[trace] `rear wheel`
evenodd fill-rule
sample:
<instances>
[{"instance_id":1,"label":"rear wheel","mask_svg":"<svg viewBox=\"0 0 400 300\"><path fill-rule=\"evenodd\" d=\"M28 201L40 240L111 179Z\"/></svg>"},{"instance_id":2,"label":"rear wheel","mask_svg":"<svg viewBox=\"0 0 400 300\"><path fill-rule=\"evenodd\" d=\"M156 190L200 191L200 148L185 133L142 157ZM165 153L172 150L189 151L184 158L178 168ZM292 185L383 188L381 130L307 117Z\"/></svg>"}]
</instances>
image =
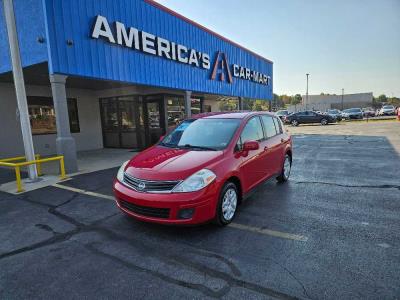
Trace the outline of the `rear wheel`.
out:
<instances>
[{"instance_id":1,"label":"rear wheel","mask_svg":"<svg viewBox=\"0 0 400 300\"><path fill-rule=\"evenodd\" d=\"M216 210L216 214L215 223L220 226L228 225L233 220L235 216L238 203L238 193L237 188L235 184L231 182L227 182L222 189L217 206Z\"/></svg>"},{"instance_id":2,"label":"rear wheel","mask_svg":"<svg viewBox=\"0 0 400 300\"><path fill-rule=\"evenodd\" d=\"M323 125L327 125L328 124L328 120L324 118L320 120L322 121L320 122L322 126Z\"/></svg>"},{"instance_id":3,"label":"rear wheel","mask_svg":"<svg viewBox=\"0 0 400 300\"><path fill-rule=\"evenodd\" d=\"M300 123L296 120L292 120L291 123L292 126L298 126L299 124Z\"/></svg>"},{"instance_id":4,"label":"rear wheel","mask_svg":"<svg viewBox=\"0 0 400 300\"><path fill-rule=\"evenodd\" d=\"M292 160L290 155L288 154L286 154L282 170L279 176L276 178L278 182L284 182L288 180L290 175L291 169Z\"/></svg>"}]
</instances>

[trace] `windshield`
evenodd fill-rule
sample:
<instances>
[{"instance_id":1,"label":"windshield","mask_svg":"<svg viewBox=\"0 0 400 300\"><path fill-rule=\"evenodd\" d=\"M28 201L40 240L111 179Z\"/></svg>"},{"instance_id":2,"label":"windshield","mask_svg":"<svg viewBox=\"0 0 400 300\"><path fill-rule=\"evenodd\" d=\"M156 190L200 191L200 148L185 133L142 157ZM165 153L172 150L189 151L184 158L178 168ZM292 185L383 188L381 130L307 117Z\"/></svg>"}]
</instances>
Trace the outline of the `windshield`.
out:
<instances>
[{"instance_id":1,"label":"windshield","mask_svg":"<svg viewBox=\"0 0 400 300\"><path fill-rule=\"evenodd\" d=\"M339 113L338 112L337 110L328 110L328 113L335 114Z\"/></svg>"},{"instance_id":2,"label":"windshield","mask_svg":"<svg viewBox=\"0 0 400 300\"><path fill-rule=\"evenodd\" d=\"M276 115L288 115L288 111L284 110L280 110L282 111L278 111L277 110Z\"/></svg>"},{"instance_id":3,"label":"windshield","mask_svg":"<svg viewBox=\"0 0 400 300\"><path fill-rule=\"evenodd\" d=\"M179 125L169 134L164 138L160 144L167 147L182 148L189 148L197 150L220 150L226 148L240 124L241 120L239 119L198 119L196 120L186 120Z\"/></svg>"},{"instance_id":4,"label":"windshield","mask_svg":"<svg viewBox=\"0 0 400 300\"><path fill-rule=\"evenodd\" d=\"M383 106L384 109L393 109L394 107L395 106L388 105L387 106Z\"/></svg>"},{"instance_id":5,"label":"windshield","mask_svg":"<svg viewBox=\"0 0 400 300\"><path fill-rule=\"evenodd\" d=\"M357 108L353 108L351 109L347 109L343 111L349 113L361 112L361 109Z\"/></svg>"}]
</instances>

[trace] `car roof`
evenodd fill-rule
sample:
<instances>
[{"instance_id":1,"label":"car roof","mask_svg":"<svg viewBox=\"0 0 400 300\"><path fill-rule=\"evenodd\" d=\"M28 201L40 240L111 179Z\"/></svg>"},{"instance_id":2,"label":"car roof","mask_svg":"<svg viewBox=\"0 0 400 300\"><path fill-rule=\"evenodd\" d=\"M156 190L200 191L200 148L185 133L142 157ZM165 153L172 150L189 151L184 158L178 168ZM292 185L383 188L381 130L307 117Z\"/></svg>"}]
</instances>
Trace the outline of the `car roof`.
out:
<instances>
[{"instance_id":1,"label":"car roof","mask_svg":"<svg viewBox=\"0 0 400 300\"><path fill-rule=\"evenodd\" d=\"M231 119L242 119L255 115L265 114L267 115L274 116L274 114L269 112L263 111L231 111L227 112L212 112L202 113L194 115L191 119L199 119L203 118L212 119L222 118Z\"/></svg>"}]
</instances>

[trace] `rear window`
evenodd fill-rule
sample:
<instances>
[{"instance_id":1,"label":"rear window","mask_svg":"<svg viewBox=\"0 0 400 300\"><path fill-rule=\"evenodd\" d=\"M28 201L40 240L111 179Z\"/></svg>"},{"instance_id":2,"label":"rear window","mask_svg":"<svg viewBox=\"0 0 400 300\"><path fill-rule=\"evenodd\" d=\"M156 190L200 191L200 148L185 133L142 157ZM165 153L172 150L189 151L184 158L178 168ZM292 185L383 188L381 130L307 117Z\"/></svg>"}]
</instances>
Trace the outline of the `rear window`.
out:
<instances>
[{"instance_id":1,"label":"rear window","mask_svg":"<svg viewBox=\"0 0 400 300\"><path fill-rule=\"evenodd\" d=\"M277 134L281 134L283 132L281 123L279 119L277 118L273 118L273 122L274 121L277 133Z\"/></svg>"},{"instance_id":2,"label":"rear window","mask_svg":"<svg viewBox=\"0 0 400 300\"><path fill-rule=\"evenodd\" d=\"M273 118L273 117L266 115L262 115L261 118L263 122L266 135L267 139L268 138L275 136L277 133L277 132Z\"/></svg>"}]
</instances>

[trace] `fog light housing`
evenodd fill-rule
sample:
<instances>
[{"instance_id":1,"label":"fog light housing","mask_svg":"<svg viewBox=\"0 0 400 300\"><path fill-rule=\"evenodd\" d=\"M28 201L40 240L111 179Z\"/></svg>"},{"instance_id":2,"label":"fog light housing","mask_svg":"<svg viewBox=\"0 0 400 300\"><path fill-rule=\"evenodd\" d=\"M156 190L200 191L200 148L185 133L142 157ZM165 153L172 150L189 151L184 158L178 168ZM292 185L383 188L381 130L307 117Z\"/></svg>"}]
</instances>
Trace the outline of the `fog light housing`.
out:
<instances>
[{"instance_id":1,"label":"fog light housing","mask_svg":"<svg viewBox=\"0 0 400 300\"><path fill-rule=\"evenodd\" d=\"M178 219L188 219L192 218L195 209L194 208L191 208L187 209L181 209L178 214Z\"/></svg>"}]
</instances>

